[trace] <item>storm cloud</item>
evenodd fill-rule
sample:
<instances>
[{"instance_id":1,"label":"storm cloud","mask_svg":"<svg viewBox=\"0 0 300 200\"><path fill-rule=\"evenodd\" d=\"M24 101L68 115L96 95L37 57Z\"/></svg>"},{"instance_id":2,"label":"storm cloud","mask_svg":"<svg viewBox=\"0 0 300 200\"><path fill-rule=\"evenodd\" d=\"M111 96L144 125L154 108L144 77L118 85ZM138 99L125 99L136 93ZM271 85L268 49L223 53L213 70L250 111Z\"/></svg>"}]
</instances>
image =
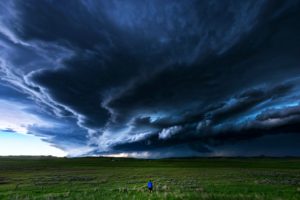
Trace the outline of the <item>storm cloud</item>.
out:
<instances>
[{"instance_id":1,"label":"storm cloud","mask_svg":"<svg viewBox=\"0 0 300 200\"><path fill-rule=\"evenodd\" d=\"M266 0L224 1L130 0L92 1L11 0L6 2L0 2L0 96L3 101L15 102L26 107L25 111L49 124L31 123L26 126L27 133L43 137L45 141L74 155L98 155L126 153L133 156L152 157L214 155L281 155L274 152L275 138L286 138L284 144L278 144L284 155L295 155L296 142L292 142L289 146L287 141L299 138L300 128L300 23L300 0L278 1ZM5 130L14 131L8 126ZM243 145L248 141L250 145Z\"/></svg>"}]
</instances>

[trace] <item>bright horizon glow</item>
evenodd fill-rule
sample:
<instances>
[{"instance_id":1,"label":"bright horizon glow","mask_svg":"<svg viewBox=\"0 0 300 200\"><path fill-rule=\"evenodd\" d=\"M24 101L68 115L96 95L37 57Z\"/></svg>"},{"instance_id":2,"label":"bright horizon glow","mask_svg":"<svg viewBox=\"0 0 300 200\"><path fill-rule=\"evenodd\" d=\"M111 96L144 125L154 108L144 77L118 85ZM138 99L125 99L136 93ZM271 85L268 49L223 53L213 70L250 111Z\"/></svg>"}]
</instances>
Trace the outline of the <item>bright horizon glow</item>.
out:
<instances>
[{"instance_id":1,"label":"bright horizon glow","mask_svg":"<svg viewBox=\"0 0 300 200\"><path fill-rule=\"evenodd\" d=\"M51 156L62 157L67 156L67 153L62 150L52 146L49 144L43 141L39 138L35 136L29 135L20 134L11 132L1 132L0 130L0 156Z\"/></svg>"},{"instance_id":2,"label":"bright horizon glow","mask_svg":"<svg viewBox=\"0 0 300 200\"><path fill-rule=\"evenodd\" d=\"M63 157L68 154L64 151L52 146L48 143L44 141L40 138L36 136L28 134L28 127L34 125L50 127L49 123L34 115L28 112L26 112L27 106L19 103L6 101L7 100L0 100L0 112L2 116L0 119L0 156L47 156L49 155L59 157Z\"/></svg>"}]
</instances>

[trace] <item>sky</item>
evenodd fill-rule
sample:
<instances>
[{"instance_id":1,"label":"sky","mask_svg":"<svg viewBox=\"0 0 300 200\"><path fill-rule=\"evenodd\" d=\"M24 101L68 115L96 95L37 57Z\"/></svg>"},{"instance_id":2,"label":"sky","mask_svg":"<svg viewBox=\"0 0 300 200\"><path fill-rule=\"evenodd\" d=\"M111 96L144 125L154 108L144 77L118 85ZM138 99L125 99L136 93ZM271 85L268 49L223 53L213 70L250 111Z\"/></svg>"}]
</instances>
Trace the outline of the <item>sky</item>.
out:
<instances>
[{"instance_id":1,"label":"sky","mask_svg":"<svg viewBox=\"0 0 300 200\"><path fill-rule=\"evenodd\" d=\"M9 0L0 2L0 155L26 155L81 156L114 156L148 158L204 156L300 156L300 0L275 1L271 0L212 0L208 1L188 0L183 1L179 0L75 0L71 1L49 0Z\"/></svg>"}]
</instances>

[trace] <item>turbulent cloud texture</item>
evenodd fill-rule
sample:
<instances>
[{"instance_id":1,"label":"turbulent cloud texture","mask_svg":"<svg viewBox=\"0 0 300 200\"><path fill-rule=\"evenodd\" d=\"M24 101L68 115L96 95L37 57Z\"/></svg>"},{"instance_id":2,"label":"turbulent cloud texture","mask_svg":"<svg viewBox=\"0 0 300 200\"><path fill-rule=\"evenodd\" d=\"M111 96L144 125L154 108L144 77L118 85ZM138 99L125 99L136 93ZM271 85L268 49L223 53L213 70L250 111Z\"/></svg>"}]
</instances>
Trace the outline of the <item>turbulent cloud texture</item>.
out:
<instances>
[{"instance_id":1,"label":"turbulent cloud texture","mask_svg":"<svg viewBox=\"0 0 300 200\"><path fill-rule=\"evenodd\" d=\"M215 155L299 155L296 150L299 146L294 140L299 139L300 127L300 106L299 102L300 78L300 0L277 1L267 0L224 1L214 0L210 1L126 0L94 1L11 0L0 2L0 95L1 101L23 105L21 111L45 123L28 123L22 127L29 133L40 136L50 143L68 152L70 156L117 154L148 157ZM11 127L3 127L3 131L18 131ZM275 140L282 151L274 150Z\"/></svg>"}]
</instances>

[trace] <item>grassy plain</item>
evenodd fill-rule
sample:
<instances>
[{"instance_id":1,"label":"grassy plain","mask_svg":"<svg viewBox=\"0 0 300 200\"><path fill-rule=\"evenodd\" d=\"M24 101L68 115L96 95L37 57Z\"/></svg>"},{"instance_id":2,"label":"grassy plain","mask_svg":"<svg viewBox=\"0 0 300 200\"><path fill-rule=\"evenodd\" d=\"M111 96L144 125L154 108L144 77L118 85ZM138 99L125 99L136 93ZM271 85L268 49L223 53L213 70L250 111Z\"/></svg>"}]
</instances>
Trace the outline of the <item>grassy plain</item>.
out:
<instances>
[{"instance_id":1,"label":"grassy plain","mask_svg":"<svg viewBox=\"0 0 300 200\"><path fill-rule=\"evenodd\" d=\"M143 199L211 199L215 200L219 199L242 200L283 199L300 200L300 159L292 158L213 158L179 159L147 160L112 158L62 158L40 157L0 157L0 199L22 200L43 199L73 199L84 200ZM146 184L149 179L153 180L154 186L153 194L147 191Z\"/></svg>"}]
</instances>

